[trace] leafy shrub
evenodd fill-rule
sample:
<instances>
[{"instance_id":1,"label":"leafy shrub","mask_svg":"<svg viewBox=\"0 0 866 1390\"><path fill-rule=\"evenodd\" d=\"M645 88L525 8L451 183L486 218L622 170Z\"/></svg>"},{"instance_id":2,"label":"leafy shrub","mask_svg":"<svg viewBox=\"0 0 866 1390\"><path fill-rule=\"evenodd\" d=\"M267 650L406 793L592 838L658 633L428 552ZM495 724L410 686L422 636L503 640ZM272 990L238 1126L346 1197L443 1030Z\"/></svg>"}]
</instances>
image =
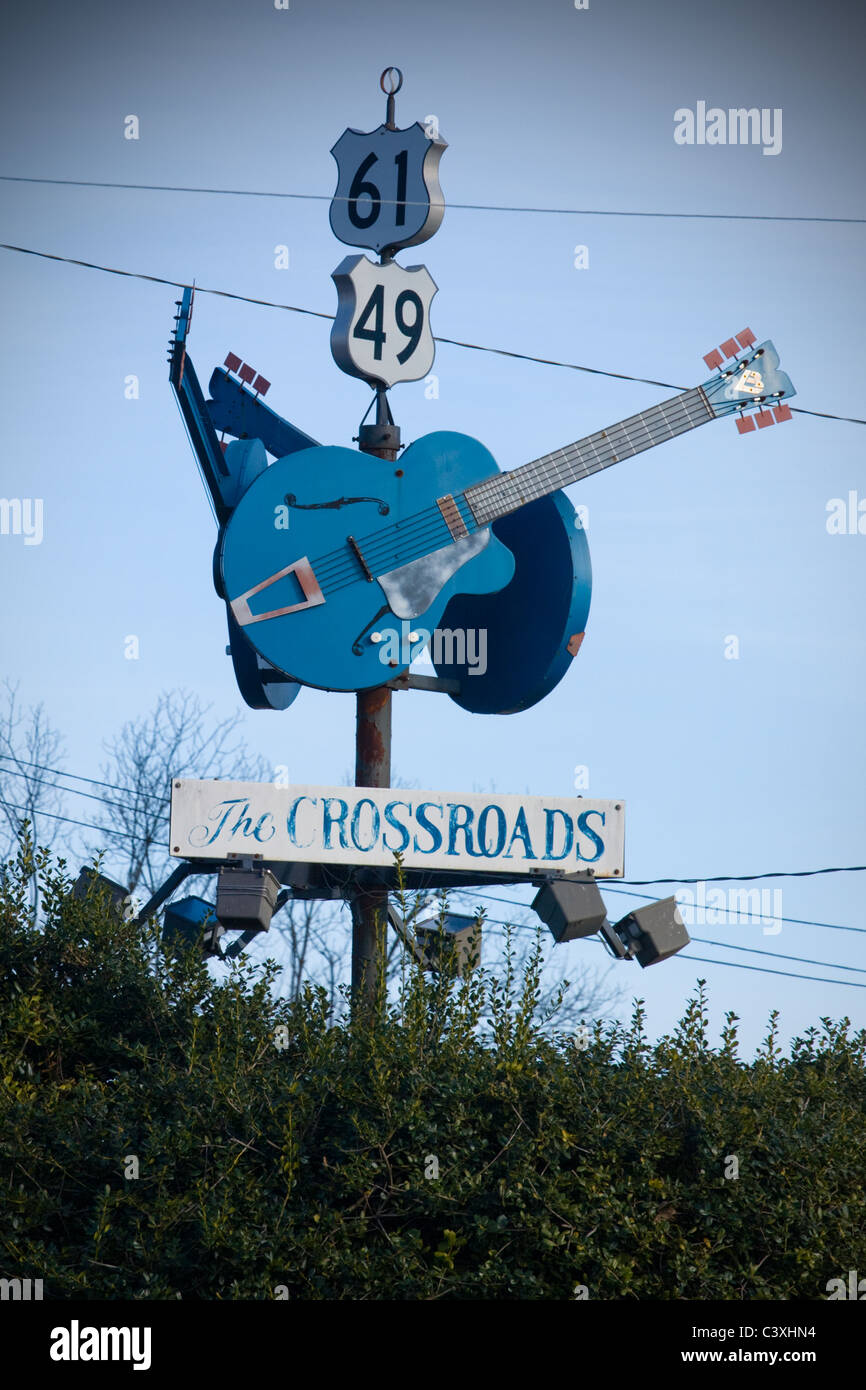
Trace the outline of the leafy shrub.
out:
<instances>
[{"instance_id":1,"label":"leafy shrub","mask_svg":"<svg viewBox=\"0 0 866 1390\"><path fill-rule=\"evenodd\" d=\"M0 883L0 1275L43 1277L46 1298L567 1299L583 1284L592 1299L823 1299L827 1280L866 1266L864 1074L866 1035L826 1018L782 1056L774 1023L755 1061L738 1058L735 1015L729 1013L719 1048L709 1045L703 983L673 1035L650 1044L639 1003L629 1026L598 1024L588 1038L541 1034L537 1017L539 948L524 979L490 979L481 972L454 983L408 968L398 1001L356 1025L333 1023L324 991L308 989L293 1004L274 998L268 975L241 961L214 979L196 952L164 953L155 928L122 923L99 895L74 900L62 871L39 859L44 922L33 923L26 887L33 865L23 850Z\"/></svg>"}]
</instances>

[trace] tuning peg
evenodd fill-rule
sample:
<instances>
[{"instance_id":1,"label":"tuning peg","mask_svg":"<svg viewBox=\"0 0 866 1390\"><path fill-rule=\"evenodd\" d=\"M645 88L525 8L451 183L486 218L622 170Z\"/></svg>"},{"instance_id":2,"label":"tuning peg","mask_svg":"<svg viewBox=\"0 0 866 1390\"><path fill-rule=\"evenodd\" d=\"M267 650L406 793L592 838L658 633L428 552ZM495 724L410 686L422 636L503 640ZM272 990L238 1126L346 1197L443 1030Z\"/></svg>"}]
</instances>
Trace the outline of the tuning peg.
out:
<instances>
[{"instance_id":1,"label":"tuning peg","mask_svg":"<svg viewBox=\"0 0 866 1390\"><path fill-rule=\"evenodd\" d=\"M745 328L735 336L722 343L720 347L705 355L703 359L710 370L715 370L721 367L724 360L735 358L742 351L749 347L756 341L755 336L749 328Z\"/></svg>"},{"instance_id":2,"label":"tuning peg","mask_svg":"<svg viewBox=\"0 0 866 1390\"><path fill-rule=\"evenodd\" d=\"M253 383L253 389L257 395L264 396L270 388L271 383L262 376L258 375Z\"/></svg>"},{"instance_id":3,"label":"tuning peg","mask_svg":"<svg viewBox=\"0 0 866 1390\"><path fill-rule=\"evenodd\" d=\"M237 374L244 383L248 385L252 383L256 375L256 370L245 363L241 365Z\"/></svg>"},{"instance_id":4,"label":"tuning peg","mask_svg":"<svg viewBox=\"0 0 866 1390\"><path fill-rule=\"evenodd\" d=\"M736 420L736 426L740 434L744 434L755 430L755 424L752 416L748 415L741 415Z\"/></svg>"},{"instance_id":5,"label":"tuning peg","mask_svg":"<svg viewBox=\"0 0 866 1390\"><path fill-rule=\"evenodd\" d=\"M239 368L242 366L242 359L230 352L225 359L224 365L229 372L233 373L237 373Z\"/></svg>"},{"instance_id":6,"label":"tuning peg","mask_svg":"<svg viewBox=\"0 0 866 1390\"><path fill-rule=\"evenodd\" d=\"M777 423L785 422L792 418L792 413L790 408L784 403L773 408L773 414Z\"/></svg>"}]
</instances>

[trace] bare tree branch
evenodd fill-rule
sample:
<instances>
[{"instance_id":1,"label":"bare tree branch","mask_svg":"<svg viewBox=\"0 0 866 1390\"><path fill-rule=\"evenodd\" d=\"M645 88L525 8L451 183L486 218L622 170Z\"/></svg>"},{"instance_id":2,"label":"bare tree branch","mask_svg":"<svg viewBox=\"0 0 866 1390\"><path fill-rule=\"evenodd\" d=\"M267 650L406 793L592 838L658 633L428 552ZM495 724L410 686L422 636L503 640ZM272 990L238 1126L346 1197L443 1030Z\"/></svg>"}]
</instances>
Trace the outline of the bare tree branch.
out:
<instances>
[{"instance_id":1,"label":"bare tree branch","mask_svg":"<svg viewBox=\"0 0 866 1390\"><path fill-rule=\"evenodd\" d=\"M243 719L239 713L213 723L207 719L212 706L202 706L197 697L183 690L162 692L150 714L126 723L119 734L105 746L110 757L101 770L104 780L129 790L108 792L105 811L98 815L98 822L106 831L122 831L129 837L122 852L111 845L112 857L124 856L124 878L130 893L140 885L151 893L167 875L170 786L172 777L222 778L260 781L269 770L263 759L250 756L238 731Z\"/></svg>"},{"instance_id":2,"label":"bare tree branch","mask_svg":"<svg viewBox=\"0 0 866 1390\"><path fill-rule=\"evenodd\" d=\"M51 814L61 814L64 804L63 789L57 786L57 773L64 758L62 736L51 725L42 703L24 710L18 701L18 686L7 679L4 683L5 700L0 716L0 828L3 859L7 859L17 846L24 821L29 822L34 849L52 847L60 827ZM32 906L37 907L37 886L35 876L31 881Z\"/></svg>"}]
</instances>

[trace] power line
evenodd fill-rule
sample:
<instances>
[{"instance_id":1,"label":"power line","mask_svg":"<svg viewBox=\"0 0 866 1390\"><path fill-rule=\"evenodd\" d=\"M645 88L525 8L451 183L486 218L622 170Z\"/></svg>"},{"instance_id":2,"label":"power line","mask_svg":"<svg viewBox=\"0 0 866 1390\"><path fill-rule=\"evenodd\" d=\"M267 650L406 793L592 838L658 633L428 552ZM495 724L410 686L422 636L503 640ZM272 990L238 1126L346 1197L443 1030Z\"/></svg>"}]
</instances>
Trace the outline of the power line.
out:
<instances>
[{"instance_id":1,"label":"power line","mask_svg":"<svg viewBox=\"0 0 866 1390\"><path fill-rule=\"evenodd\" d=\"M63 793L91 799L114 810L129 811L129 807L106 798L77 788L63 786L59 783L11 769L0 769L0 777L7 775L17 776L27 782L50 787L55 790ZM129 791L129 796L135 799L152 796L148 793ZM164 798L164 804L168 805L168 798ZM148 811L147 814L154 815L160 814ZM72 774L59 774L62 776Z\"/></svg>"},{"instance_id":2,"label":"power line","mask_svg":"<svg viewBox=\"0 0 866 1390\"><path fill-rule=\"evenodd\" d=\"M774 914L772 920L788 924L805 925L836 930L843 930L866 935L866 928L824 922L807 919L795 919ZM605 881L602 888L605 893L613 893L647 901L657 901L653 897L632 892L624 888L613 888ZM472 896L510 906L529 908L529 904L518 903L489 894L477 893ZM734 916L738 917L742 915L739 909L733 909L713 907L712 910L722 912L727 916ZM470 889L460 889L455 891L471 893ZM765 914L761 914L760 920L766 920ZM688 880L688 882L699 882L702 880Z\"/></svg>"},{"instance_id":3,"label":"power line","mask_svg":"<svg viewBox=\"0 0 866 1390\"><path fill-rule=\"evenodd\" d=\"M844 965L819 959L806 958L779 952L746 947L735 943L718 941L692 935L689 940L712 945L720 948L764 955L776 959L783 959L795 962L843 970L848 972L866 974L866 968ZM537 930L537 925L532 923L521 924L508 922L503 919L484 918L501 926L527 926ZM471 895L471 889L457 890ZM523 907L527 905L514 903L514 907ZM504 902L506 900L498 899L496 901ZM728 962L718 962L723 964Z\"/></svg>"},{"instance_id":4,"label":"power line","mask_svg":"<svg viewBox=\"0 0 866 1390\"><path fill-rule=\"evenodd\" d=\"M678 952L677 959L692 960L702 960L710 965L724 965L743 970L762 970L767 974L783 974L793 980L818 980L819 976L797 973L792 970L772 970L765 966L748 965L742 960L715 960L705 956L698 956ZM847 970L854 974L866 974L861 966L837 965L834 960L811 960L803 956L784 955L776 951L755 951L755 955L763 955L782 960L797 960L804 965L821 965L827 970ZM691 941L699 941L710 947L722 947L728 951L753 951L752 947L739 947L728 941L711 941L706 937L691 937ZM507 922L503 917L485 917L485 924L490 922L502 927L532 926L532 923ZM850 984L859 990L866 990L866 985L854 980L825 980L822 975L823 984ZM594 945L603 945L602 940L595 940Z\"/></svg>"},{"instance_id":5,"label":"power line","mask_svg":"<svg viewBox=\"0 0 866 1390\"><path fill-rule=\"evenodd\" d=\"M0 759L14 762L20 766L26 766L41 770L52 772L56 775L122 792L128 795L134 795L157 800L164 804L169 803L170 797L144 791L134 791L130 788L67 772L63 770L8 755L0 754ZM62 788L75 794L74 789Z\"/></svg>"},{"instance_id":6,"label":"power line","mask_svg":"<svg viewBox=\"0 0 866 1390\"><path fill-rule=\"evenodd\" d=\"M0 248L41 258L75 265L128 278L134 278L182 289L193 288L191 284L157 276L110 267L78 259L4 243L0 243ZM325 319L332 320L336 316L296 306L287 305L221 290L195 285L197 293L211 294L266 307L271 307Z\"/></svg>"},{"instance_id":7,"label":"power line","mask_svg":"<svg viewBox=\"0 0 866 1390\"><path fill-rule=\"evenodd\" d=\"M722 942L710 939L694 936L691 940L721 948L768 956L773 958L786 960L842 970L848 972L866 974L866 969L859 967L854 967L824 960L805 958L784 953L751 948L734 943Z\"/></svg>"},{"instance_id":8,"label":"power line","mask_svg":"<svg viewBox=\"0 0 866 1390\"><path fill-rule=\"evenodd\" d=\"M763 967L749 965L741 962L723 961L687 954L679 953L669 959L675 959L683 962L696 961L731 968L735 968L791 978L798 980L817 982L866 989L866 984L848 981L839 981L825 977L817 977Z\"/></svg>"},{"instance_id":9,"label":"power line","mask_svg":"<svg viewBox=\"0 0 866 1390\"><path fill-rule=\"evenodd\" d=\"M810 919L796 919L774 914L769 920L783 922L787 924L804 925L836 930L843 930L858 933L866 934L866 928L837 924L831 924ZM649 895L638 894L626 889L611 888L605 883L604 891L625 895L647 901L656 901ZM725 915L738 917L742 915L739 909L720 908L713 906L712 911L722 911ZM767 920L767 914L761 913L760 920Z\"/></svg>"},{"instance_id":10,"label":"power line","mask_svg":"<svg viewBox=\"0 0 866 1390\"><path fill-rule=\"evenodd\" d=\"M639 210L611 210L463 203L448 201L447 209L490 212L525 213L549 215L616 217L634 218L641 217L671 220L691 219L702 220L773 221L801 223L865 224L866 218L794 215L670 212ZM270 198L311 201L349 201L348 197L287 191L236 189L175 185L164 185L0 175L2 181L59 186L68 186L141 191L152 191L223 196ZM399 200L401 206L428 206L418 200ZM396 205L398 200L379 197L382 205Z\"/></svg>"},{"instance_id":11,"label":"power line","mask_svg":"<svg viewBox=\"0 0 866 1390\"><path fill-rule=\"evenodd\" d=\"M693 936L689 939L703 944L709 944L724 949L739 951L764 955L776 959L783 959L795 962L843 970L847 972L866 974L866 968L844 965L819 959L806 958L779 952L746 947L735 943L718 941L697 936ZM520 924L510 923L502 919L491 919L486 919L502 926L515 926L526 925L535 928L535 924ZM727 964L730 962L719 961L720 964ZM524 906L519 903L514 906ZM472 890L458 890L468 892Z\"/></svg>"},{"instance_id":12,"label":"power line","mask_svg":"<svg viewBox=\"0 0 866 1390\"><path fill-rule=\"evenodd\" d=\"M510 350L434 335L434 341L462 348L544 365L562 368L619 380L624 380L679 391L688 389L676 384L587 366ZM110 267L82 260L0 242L0 248L45 259L74 265L128 278L133 278L181 289L194 288L190 284L162 277ZM197 293L209 294L251 304L333 321L335 315L286 304L195 284ZM791 407L792 412L866 426L866 419L807 409L802 407Z\"/></svg>"},{"instance_id":13,"label":"power line","mask_svg":"<svg viewBox=\"0 0 866 1390\"><path fill-rule=\"evenodd\" d=\"M844 965L819 959L805 958L790 954L747 947L731 942L723 942L701 937L693 936L689 940L712 945L724 949L735 950L753 954L759 954L773 958L843 970L848 972L866 974L866 969ZM483 893L473 894L472 888L455 890L466 895L484 899L513 907L529 910L531 905ZM519 925L507 922L503 919L487 919L504 926ZM719 960L717 964L731 964L733 963ZM748 967L743 963L743 968L757 969L759 967ZM793 976L797 978L811 978L804 976ZM645 895L628 895L630 896L645 897ZM530 926L534 924L518 924Z\"/></svg>"},{"instance_id":14,"label":"power line","mask_svg":"<svg viewBox=\"0 0 866 1390\"><path fill-rule=\"evenodd\" d=\"M28 815L43 816L97 831L101 833L106 833L129 839L137 839L135 836L123 831L107 829L106 827L84 822L39 809L35 810L8 802L3 804L10 809L23 811Z\"/></svg>"},{"instance_id":15,"label":"power line","mask_svg":"<svg viewBox=\"0 0 866 1390\"><path fill-rule=\"evenodd\" d=\"M845 980L839 981L824 977L814 977L792 972L774 970L770 968L751 966L741 962L720 960L695 956L691 954L678 953L674 958L684 963L692 961L761 972L795 979L863 988L866 986L855 982ZM516 924L502 922L498 919L489 919L485 918L485 925L491 921L507 927ZM590 939L590 943L599 946L604 945L600 939ZM505 934L497 930L493 933L499 937ZM848 967L832 967L836 968L850 968Z\"/></svg>"},{"instance_id":16,"label":"power line","mask_svg":"<svg viewBox=\"0 0 866 1390\"><path fill-rule=\"evenodd\" d=\"M680 884L726 882L747 882L770 879L806 877L837 873L866 871L866 865L833 867L798 871L779 871L737 876L702 876L686 878L659 878L651 880L630 880L618 879L617 883L630 884L637 886L649 886L669 884Z\"/></svg>"},{"instance_id":17,"label":"power line","mask_svg":"<svg viewBox=\"0 0 866 1390\"><path fill-rule=\"evenodd\" d=\"M684 961L697 961L734 968L756 971L795 979L866 988L866 984L844 980L838 981L825 977L814 977L794 972L775 970L771 968L754 966L741 962L706 958L680 952L674 958ZM805 963L822 965L826 968L836 968L848 970L859 969L822 961L813 962L803 958L785 955L781 958ZM485 922L490 922L505 927L513 927L522 925L500 919L484 918ZM691 938L711 945L728 946L728 943L710 942L702 938ZM773 957L776 953L771 952L758 952ZM729 949L749 949L729 945ZM597 938L592 944L603 945ZM468 892L472 890L458 890ZM533 924L521 924L528 926Z\"/></svg>"}]
</instances>

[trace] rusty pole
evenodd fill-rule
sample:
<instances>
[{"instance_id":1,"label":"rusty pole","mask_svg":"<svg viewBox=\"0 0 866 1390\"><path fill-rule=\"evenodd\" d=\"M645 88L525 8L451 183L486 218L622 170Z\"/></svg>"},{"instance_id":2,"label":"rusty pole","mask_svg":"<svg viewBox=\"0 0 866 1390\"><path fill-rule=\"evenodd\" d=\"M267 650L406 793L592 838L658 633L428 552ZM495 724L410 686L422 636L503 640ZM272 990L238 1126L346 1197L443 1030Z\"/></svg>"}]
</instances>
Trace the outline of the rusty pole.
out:
<instances>
[{"instance_id":1,"label":"rusty pole","mask_svg":"<svg viewBox=\"0 0 866 1390\"><path fill-rule=\"evenodd\" d=\"M357 892L352 899L353 934L352 945L352 998L354 1011L364 1011L374 1007L380 974L383 970L386 940L388 893L386 889L375 888ZM355 786L389 787L391 775L391 707L392 691L384 686L357 692ZM360 450L391 463L396 461L400 445L400 431L393 421L384 388L378 387L376 402L376 424L360 426L358 441Z\"/></svg>"}]
</instances>

